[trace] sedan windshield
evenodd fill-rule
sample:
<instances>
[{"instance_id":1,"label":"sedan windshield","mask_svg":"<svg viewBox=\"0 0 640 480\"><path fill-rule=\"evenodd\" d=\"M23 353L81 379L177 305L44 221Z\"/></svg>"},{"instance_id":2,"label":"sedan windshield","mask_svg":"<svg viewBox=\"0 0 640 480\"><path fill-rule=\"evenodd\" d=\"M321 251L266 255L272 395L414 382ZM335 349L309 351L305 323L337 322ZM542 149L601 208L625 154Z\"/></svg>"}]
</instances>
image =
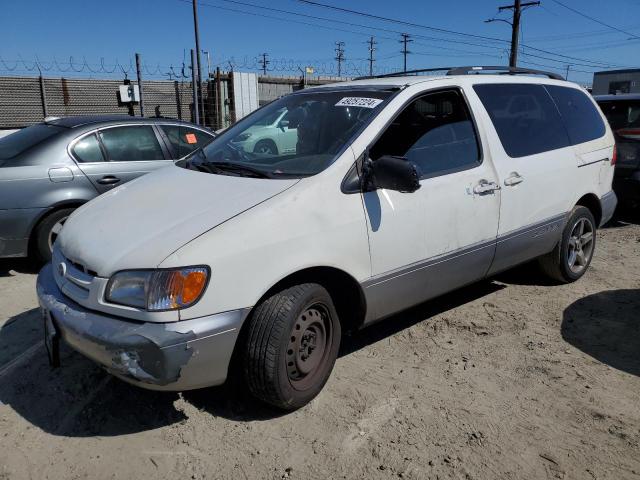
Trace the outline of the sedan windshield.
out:
<instances>
[{"instance_id":1,"label":"sedan windshield","mask_svg":"<svg viewBox=\"0 0 640 480\"><path fill-rule=\"evenodd\" d=\"M324 91L320 90L288 95L265 106L234 125L184 162L187 167L217 174L262 177L260 178L302 177L316 174L328 167L356 133L381 109L384 102L390 95L391 91L379 90L336 89Z\"/></svg>"},{"instance_id":2,"label":"sedan windshield","mask_svg":"<svg viewBox=\"0 0 640 480\"><path fill-rule=\"evenodd\" d=\"M0 161L12 158L50 137L64 130L64 128L43 123L41 123L23 129L0 139Z\"/></svg>"}]
</instances>

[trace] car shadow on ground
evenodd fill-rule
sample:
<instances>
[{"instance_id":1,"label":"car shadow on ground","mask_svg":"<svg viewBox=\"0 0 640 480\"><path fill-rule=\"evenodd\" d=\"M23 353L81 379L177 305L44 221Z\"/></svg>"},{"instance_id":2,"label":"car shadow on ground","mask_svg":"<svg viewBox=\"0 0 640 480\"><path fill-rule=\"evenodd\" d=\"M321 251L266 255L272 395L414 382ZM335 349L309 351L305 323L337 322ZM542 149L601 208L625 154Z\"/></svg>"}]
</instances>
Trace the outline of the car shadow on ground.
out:
<instances>
[{"instance_id":1,"label":"car shadow on ground","mask_svg":"<svg viewBox=\"0 0 640 480\"><path fill-rule=\"evenodd\" d=\"M565 309L561 329L563 339L575 347L599 361L619 370L635 375L640 377L640 289L622 289L601 292L587 296L578 300Z\"/></svg>"},{"instance_id":2,"label":"car shadow on ground","mask_svg":"<svg viewBox=\"0 0 640 480\"><path fill-rule=\"evenodd\" d=\"M43 266L34 260L27 258L0 258L0 277L8 277L15 276L15 273L34 274Z\"/></svg>"},{"instance_id":3,"label":"car shadow on ground","mask_svg":"<svg viewBox=\"0 0 640 480\"><path fill-rule=\"evenodd\" d=\"M640 224L640 209L627 207L620 207L616 209L616 210L612 219L601 228L610 229L624 227L630 224L636 225Z\"/></svg>"},{"instance_id":4,"label":"car shadow on ground","mask_svg":"<svg viewBox=\"0 0 640 480\"><path fill-rule=\"evenodd\" d=\"M0 330L0 403L9 406L27 421L50 434L72 437L115 436L156 429L185 421L188 417L181 398L199 410L235 421L250 421L271 419L287 413L265 405L251 397L240 382L239 362L234 363L230 381L223 386L178 393L149 391L128 384L113 377L89 360L62 344L61 349L61 368L53 369L49 366L43 339L42 319L38 310L34 309L11 318ZM494 282L484 281L418 306L358 332L344 336L340 355L345 356L452 308L482 297L505 287Z\"/></svg>"}]
</instances>

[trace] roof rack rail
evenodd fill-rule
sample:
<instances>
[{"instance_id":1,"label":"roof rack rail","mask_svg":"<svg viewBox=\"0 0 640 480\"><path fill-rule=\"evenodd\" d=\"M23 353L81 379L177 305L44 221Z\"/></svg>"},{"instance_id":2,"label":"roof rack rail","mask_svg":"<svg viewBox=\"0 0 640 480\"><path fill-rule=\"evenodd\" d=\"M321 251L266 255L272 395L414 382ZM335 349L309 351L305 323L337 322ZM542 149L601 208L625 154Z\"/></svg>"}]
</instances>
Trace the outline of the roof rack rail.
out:
<instances>
[{"instance_id":1,"label":"roof rack rail","mask_svg":"<svg viewBox=\"0 0 640 480\"><path fill-rule=\"evenodd\" d=\"M359 80L379 78L387 78L391 77L404 76L421 73L429 72L446 71L450 71L453 67L440 67L436 68L421 69L404 71L370 76L364 76L355 78L354 80Z\"/></svg>"},{"instance_id":2,"label":"roof rack rail","mask_svg":"<svg viewBox=\"0 0 640 480\"><path fill-rule=\"evenodd\" d=\"M450 69L447 73L447 75L461 75L478 74L484 71L493 71L502 72L502 74L511 75L523 74L536 75L541 75L546 76L551 79L562 80L566 80L561 75L551 72L533 69L516 67L502 66L464 66Z\"/></svg>"},{"instance_id":3,"label":"roof rack rail","mask_svg":"<svg viewBox=\"0 0 640 480\"><path fill-rule=\"evenodd\" d=\"M372 76L364 76L355 78L355 80L361 80L379 78L386 78L411 75L416 74L429 72L446 71L446 75L463 75L478 74L484 71L495 71L505 75L516 75L520 74L537 75L542 75L552 79L561 80L565 80L561 75L551 72L525 68L502 66L463 66L461 67L442 67L404 71Z\"/></svg>"}]
</instances>

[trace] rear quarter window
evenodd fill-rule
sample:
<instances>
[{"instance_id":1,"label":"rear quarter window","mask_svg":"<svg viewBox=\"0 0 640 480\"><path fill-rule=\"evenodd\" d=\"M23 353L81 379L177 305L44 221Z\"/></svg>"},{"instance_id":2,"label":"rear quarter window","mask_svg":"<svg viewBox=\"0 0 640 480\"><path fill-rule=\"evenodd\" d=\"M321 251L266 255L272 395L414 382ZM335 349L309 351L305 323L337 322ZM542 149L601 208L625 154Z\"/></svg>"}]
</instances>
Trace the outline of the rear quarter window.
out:
<instances>
[{"instance_id":1,"label":"rear quarter window","mask_svg":"<svg viewBox=\"0 0 640 480\"><path fill-rule=\"evenodd\" d=\"M543 85L527 84L478 84L473 87L489 115L507 155L514 158L522 157L541 153L569 146L570 141L558 109Z\"/></svg>"},{"instance_id":2,"label":"rear quarter window","mask_svg":"<svg viewBox=\"0 0 640 480\"><path fill-rule=\"evenodd\" d=\"M564 87L553 85L547 85L545 87L555 102L561 115L563 120L572 145L576 145L603 137L606 131L605 125L594 103L588 98L586 93L576 88Z\"/></svg>"}]
</instances>

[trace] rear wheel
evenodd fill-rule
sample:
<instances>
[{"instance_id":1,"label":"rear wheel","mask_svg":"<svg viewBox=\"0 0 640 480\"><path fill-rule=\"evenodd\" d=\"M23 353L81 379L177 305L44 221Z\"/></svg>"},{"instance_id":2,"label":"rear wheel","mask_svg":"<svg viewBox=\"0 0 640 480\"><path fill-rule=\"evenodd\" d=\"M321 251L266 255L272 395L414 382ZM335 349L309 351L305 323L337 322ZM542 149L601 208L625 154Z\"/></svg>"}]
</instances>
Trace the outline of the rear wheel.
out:
<instances>
[{"instance_id":1,"label":"rear wheel","mask_svg":"<svg viewBox=\"0 0 640 480\"><path fill-rule=\"evenodd\" d=\"M320 392L329 377L337 357L341 336L341 329L338 317L330 295L321 285L308 283L294 286L275 294L258 305L251 318L245 347L244 372L249 389L254 396L279 408L290 410L298 408L308 403Z\"/></svg>"},{"instance_id":2,"label":"rear wheel","mask_svg":"<svg viewBox=\"0 0 640 480\"><path fill-rule=\"evenodd\" d=\"M596 243L596 233L595 220L590 210L582 206L576 206L571 213L568 221L563 232L562 238L553 251L539 259L540 265L545 274L554 279L563 283L569 283L577 280L582 277L588 268L592 259Z\"/></svg>"},{"instance_id":3,"label":"rear wheel","mask_svg":"<svg viewBox=\"0 0 640 480\"><path fill-rule=\"evenodd\" d=\"M40 222L35 231L35 239L34 241L35 253L39 260L46 262L50 261L53 245L57 238L65 222L74 210L72 207L55 211L47 216Z\"/></svg>"}]
</instances>

